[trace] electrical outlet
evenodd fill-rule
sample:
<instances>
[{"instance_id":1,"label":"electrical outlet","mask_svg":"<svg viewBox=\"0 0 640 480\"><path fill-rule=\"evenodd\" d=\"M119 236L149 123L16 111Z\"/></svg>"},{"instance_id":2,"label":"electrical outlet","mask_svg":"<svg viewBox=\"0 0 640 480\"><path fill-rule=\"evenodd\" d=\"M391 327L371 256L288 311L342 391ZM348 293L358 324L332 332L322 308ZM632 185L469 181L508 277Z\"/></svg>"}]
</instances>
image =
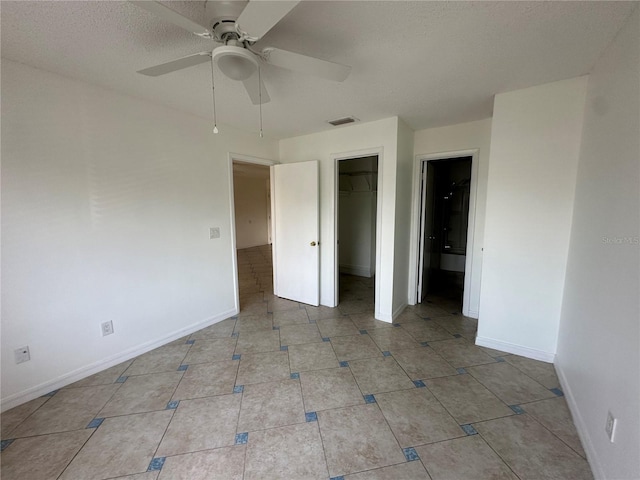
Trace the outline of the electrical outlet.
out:
<instances>
[{"instance_id":1,"label":"electrical outlet","mask_svg":"<svg viewBox=\"0 0 640 480\"><path fill-rule=\"evenodd\" d=\"M215 239L220 238L220 228L218 227L211 227L210 230L210 239Z\"/></svg>"},{"instance_id":2,"label":"electrical outlet","mask_svg":"<svg viewBox=\"0 0 640 480\"><path fill-rule=\"evenodd\" d=\"M101 325L102 335L105 336L110 335L114 333L113 325L113 321L106 321L108 322L103 322Z\"/></svg>"},{"instance_id":3,"label":"electrical outlet","mask_svg":"<svg viewBox=\"0 0 640 480\"><path fill-rule=\"evenodd\" d=\"M19 348L14 351L15 355L15 363L18 364L30 361L30 353L28 345L23 347Z\"/></svg>"},{"instance_id":4,"label":"electrical outlet","mask_svg":"<svg viewBox=\"0 0 640 480\"><path fill-rule=\"evenodd\" d=\"M615 434L617 423L617 419L613 416L611 412L609 411L607 416L606 427L605 425L605 430L609 438L611 443L613 443L614 442Z\"/></svg>"}]
</instances>

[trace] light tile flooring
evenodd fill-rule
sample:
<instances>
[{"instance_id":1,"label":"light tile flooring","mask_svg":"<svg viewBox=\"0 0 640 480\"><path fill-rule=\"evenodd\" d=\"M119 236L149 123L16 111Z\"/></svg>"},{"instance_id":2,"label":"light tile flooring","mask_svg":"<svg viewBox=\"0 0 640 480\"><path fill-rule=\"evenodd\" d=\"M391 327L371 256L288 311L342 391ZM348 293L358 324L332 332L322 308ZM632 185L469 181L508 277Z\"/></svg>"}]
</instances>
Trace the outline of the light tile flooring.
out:
<instances>
[{"instance_id":1,"label":"light tile flooring","mask_svg":"<svg viewBox=\"0 0 640 480\"><path fill-rule=\"evenodd\" d=\"M259 247L238 252L241 295L241 314L2 414L2 479L127 479L131 480L266 479L476 479L592 479L591 474L552 366L473 345L477 322L458 313L456 304L441 298L405 310L394 325L373 319L372 280L345 276L339 308L311 307L272 296L270 249Z\"/></svg>"}]
</instances>

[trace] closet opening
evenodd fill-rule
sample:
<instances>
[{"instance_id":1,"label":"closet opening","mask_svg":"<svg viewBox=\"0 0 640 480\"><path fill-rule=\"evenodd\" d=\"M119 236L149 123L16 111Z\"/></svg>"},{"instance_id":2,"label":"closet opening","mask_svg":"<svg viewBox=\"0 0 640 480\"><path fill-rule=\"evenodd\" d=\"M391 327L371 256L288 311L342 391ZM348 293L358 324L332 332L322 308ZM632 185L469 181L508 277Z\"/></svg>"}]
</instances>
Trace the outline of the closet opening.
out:
<instances>
[{"instance_id":1,"label":"closet opening","mask_svg":"<svg viewBox=\"0 0 640 480\"><path fill-rule=\"evenodd\" d=\"M359 306L374 314L375 302L375 284L377 253L376 245L378 197L378 154L356 158L338 159L337 164L338 190L336 211L337 219L336 245L337 267L336 304Z\"/></svg>"}]
</instances>

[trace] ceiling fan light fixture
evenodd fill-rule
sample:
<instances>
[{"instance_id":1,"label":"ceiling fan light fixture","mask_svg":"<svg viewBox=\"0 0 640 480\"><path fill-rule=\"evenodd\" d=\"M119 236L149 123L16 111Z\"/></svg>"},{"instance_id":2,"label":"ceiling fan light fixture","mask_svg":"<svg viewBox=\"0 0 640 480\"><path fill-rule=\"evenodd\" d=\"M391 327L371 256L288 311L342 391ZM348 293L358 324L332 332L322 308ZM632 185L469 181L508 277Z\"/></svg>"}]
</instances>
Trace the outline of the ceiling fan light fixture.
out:
<instances>
[{"instance_id":1,"label":"ceiling fan light fixture","mask_svg":"<svg viewBox=\"0 0 640 480\"><path fill-rule=\"evenodd\" d=\"M242 47L226 45L216 48L212 54L213 60L223 74L234 80L245 80L251 77L258 69L258 63L254 54Z\"/></svg>"}]
</instances>

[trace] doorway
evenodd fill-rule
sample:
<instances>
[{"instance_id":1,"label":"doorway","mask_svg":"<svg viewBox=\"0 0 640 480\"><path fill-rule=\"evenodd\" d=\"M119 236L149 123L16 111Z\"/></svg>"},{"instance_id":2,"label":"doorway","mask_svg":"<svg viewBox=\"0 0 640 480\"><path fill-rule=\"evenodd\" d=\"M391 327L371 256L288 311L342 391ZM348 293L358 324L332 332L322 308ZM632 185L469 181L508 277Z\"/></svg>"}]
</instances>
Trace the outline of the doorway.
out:
<instances>
[{"instance_id":1,"label":"doorway","mask_svg":"<svg viewBox=\"0 0 640 480\"><path fill-rule=\"evenodd\" d=\"M272 217L270 167L276 162L238 154L229 154L230 178L230 197L232 217L232 235L233 261L236 283L235 307L237 313L249 313L250 309L256 314L267 312L267 305L262 303L265 297L273 293L272 242Z\"/></svg>"},{"instance_id":2,"label":"doorway","mask_svg":"<svg viewBox=\"0 0 640 480\"><path fill-rule=\"evenodd\" d=\"M472 160L471 155L451 158L426 160L421 161L420 216L417 295L417 303L436 301L444 303L462 313L465 288L465 277L467 265L467 252L471 190Z\"/></svg>"},{"instance_id":3,"label":"doorway","mask_svg":"<svg viewBox=\"0 0 640 480\"><path fill-rule=\"evenodd\" d=\"M267 245L271 245L271 227L270 172L269 166L233 161L234 202L236 240L236 246L238 250Z\"/></svg>"},{"instance_id":4,"label":"doorway","mask_svg":"<svg viewBox=\"0 0 640 480\"><path fill-rule=\"evenodd\" d=\"M348 304L369 310L373 313L375 308L377 249L378 176L379 158L378 154L358 157L338 159L336 164L338 192L336 203L337 229L336 262L337 266L336 285L336 304Z\"/></svg>"},{"instance_id":5,"label":"doorway","mask_svg":"<svg viewBox=\"0 0 640 480\"><path fill-rule=\"evenodd\" d=\"M274 161L230 153L228 158L229 166L230 203L233 205L231 219L233 263L236 281L235 310L241 315L255 316L262 313L267 314L267 304L261 301L275 301L275 297L315 306L319 304L319 199L318 161L278 164ZM257 200L266 198L266 207L251 205L250 211L256 211L255 216L241 216L236 206L240 203L234 190L238 190L234 171L252 169L257 167L268 166L268 178L265 172L258 175L262 177L254 189L260 190L264 184L266 190L257 194ZM267 244L255 246L239 245L237 237L241 230L239 226L246 228L262 218L266 218L266 227L260 229L260 235L266 234ZM241 259L240 252L249 254ZM250 191L248 195L255 195L257 191ZM258 251L243 252L253 249ZM242 250L239 246L248 247Z\"/></svg>"}]
</instances>

